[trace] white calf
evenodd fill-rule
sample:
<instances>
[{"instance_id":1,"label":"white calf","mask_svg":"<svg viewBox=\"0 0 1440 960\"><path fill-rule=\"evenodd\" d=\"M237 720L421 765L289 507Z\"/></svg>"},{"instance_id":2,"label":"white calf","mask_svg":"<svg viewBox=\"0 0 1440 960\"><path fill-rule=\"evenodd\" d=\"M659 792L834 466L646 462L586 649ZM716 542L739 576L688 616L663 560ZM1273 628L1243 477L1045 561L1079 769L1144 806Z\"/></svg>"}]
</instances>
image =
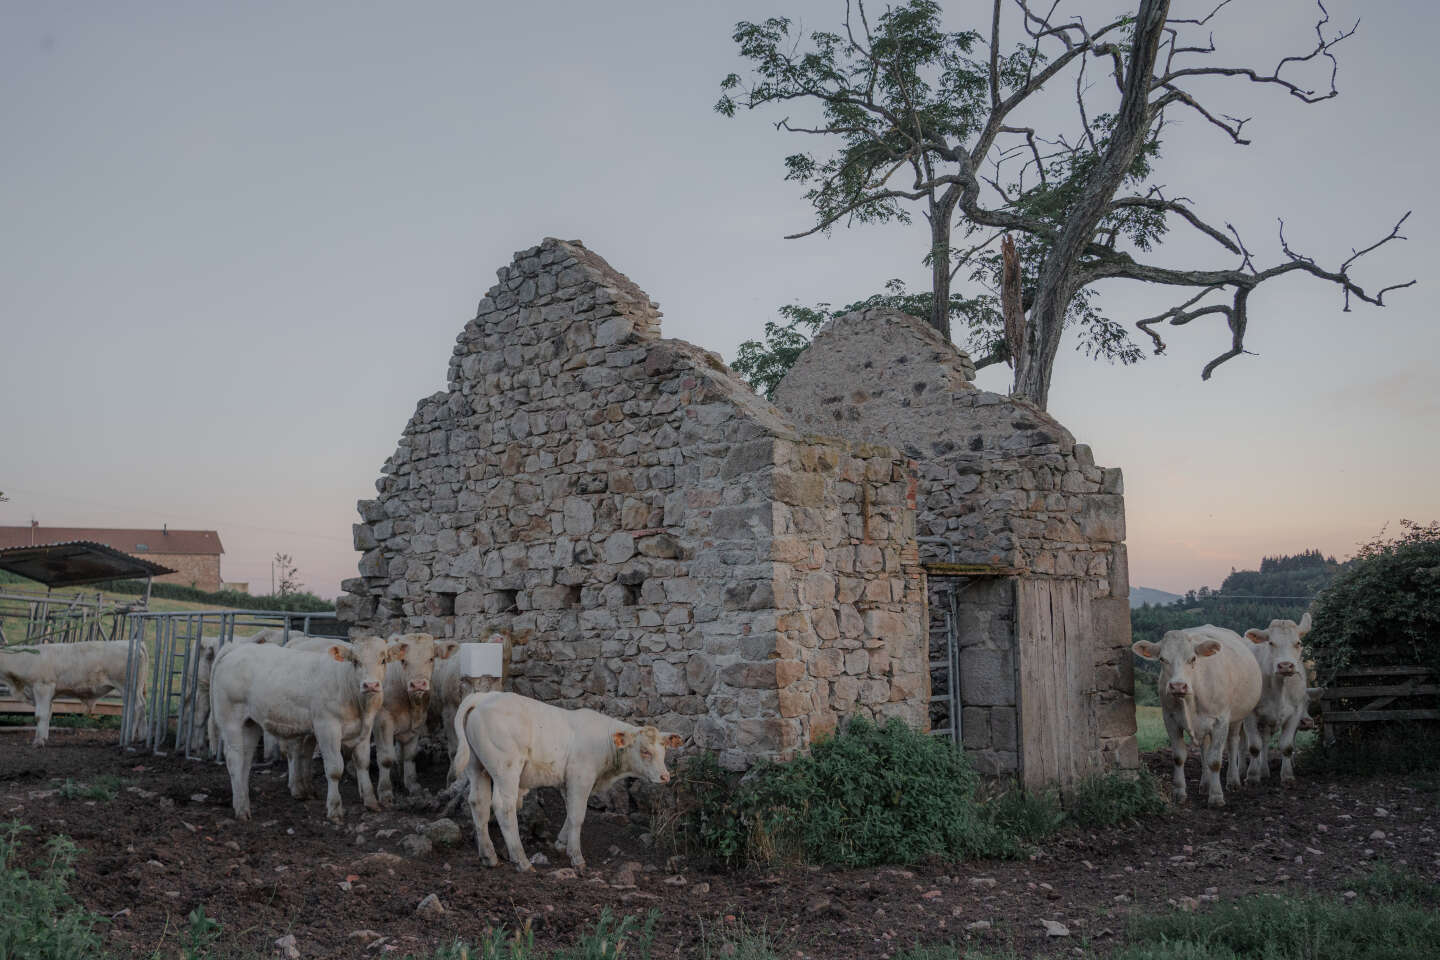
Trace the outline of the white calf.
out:
<instances>
[{"instance_id":1,"label":"white calf","mask_svg":"<svg viewBox=\"0 0 1440 960\"><path fill-rule=\"evenodd\" d=\"M520 842L517 815L520 802L527 790L543 786L564 787L567 817L555 846L568 853L573 867L584 868L580 834L590 794L624 777L643 777L654 783L668 783L671 777L665 765L665 747L679 747L679 735L661 733L655 726L635 727L591 710L567 710L512 693L490 692L469 695L461 704L454 721L459 746L451 770L454 779L469 775L469 800L480 856L492 867L499 862L488 832L492 803L510 857L521 872L532 868Z\"/></svg>"},{"instance_id":2,"label":"white calf","mask_svg":"<svg viewBox=\"0 0 1440 960\"><path fill-rule=\"evenodd\" d=\"M1228 743L1229 755L1228 786L1239 788L1242 761L1240 739L1246 721L1260 699L1261 681L1259 668L1245 641L1232 631L1210 625L1167 632L1159 644L1138 640L1131 647L1141 657L1160 660L1158 689L1164 720L1174 754L1174 796L1180 802L1187 796L1184 772L1186 731L1202 753L1202 788L1207 788L1207 802L1212 806L1224 805L1220 774L1222 757Z\"/></svg>"},{"instance_id":3,"label":"white calf","mask_svg":"<svg viewBox=\"0 0 1440 960\"><path fill-rule=\"evenodd\" d=\"M269 644L241 644L225 650L214 665L211 683L212 712L224 743L232 788L232 803L237 819L249 820L248 775L262 730L277 737L289 758L291 794L301 798L309 792L309 761L318 745L328 780L327 817L337 822L344 816L338 786L343 770L343 749L368 743L374 718L381 705L385 663L404 656L404 644L388 645L379 637L364 637L346 644L334 644L324 653L303 652ZM360 793L367 809L379 810L368 773L369 750L354 751Z\"/></svg>"},{"instance_id":4,"label":"white calf","mask_svg":"<svg viewBox=\"0 0 1440 960\"><path fill-rule=\"evenodd\" d=\"M129 645L123 641L88 641L0 648L0 677L15 693L34 704L36 728L33 744L42 747L47 744L54 696L74 696L83 702L87 715L91 713L97 700L117 690L131 706L131 737L143 737L145 729L145 685L148 658L143 644L136 647L136 662L130 665L133 681L127 689L126 676Z\"/></svg>"},{"instance_id":5,"label":"white calf","mask_svg":"<svg viewBox=\"0 0 1440 960\"><path fill-rule=\"evenodd\" d=\"M407 650L400 662L392 662L386 667L382 705L373 727L379 771L377 781L379 803L386 806L393 802L392 768L396 759L396 744L400 749L404 788L412 795L421 791L414 763L427 722L427 713L432 695L432 676L439 670L439 663L449 659L459 647L456 641L437 641L430 634L412 633L390 636L391 641L402 641ZM332 642L317 637L291 642L292 649L325 650Z\"/></svg>"},{"instance_id":6,"label":"white calf","mask_svg":"<svg viewBox=\"0 0 1440 960\"><path fill-rule=\"evenodd\" d=\"M1308 611L1298 624L1288 619L1273 619L1266 629L1250 629L1244 634L1262 673L1262 693L1260 701L1249 722L1260 745L1251 747L1252 758L1248 777L1254 781L1269 776L1269 746L1272 735L1279 731L1279 748L1282 756L1280 778L1282 784L1294 781L1292 757L1295 734L1308 714L1308 696L1303 657L1302 640L1310 631L1311 620Z\"/></svg>"}]
</instances>

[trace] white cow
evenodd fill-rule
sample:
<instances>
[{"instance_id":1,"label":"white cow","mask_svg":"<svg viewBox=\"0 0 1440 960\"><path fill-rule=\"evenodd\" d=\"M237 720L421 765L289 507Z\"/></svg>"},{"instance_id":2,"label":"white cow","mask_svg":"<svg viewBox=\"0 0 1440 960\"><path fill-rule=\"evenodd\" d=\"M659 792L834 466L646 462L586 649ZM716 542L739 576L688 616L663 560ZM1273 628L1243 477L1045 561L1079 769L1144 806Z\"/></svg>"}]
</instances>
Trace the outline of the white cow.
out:
<instances>
[{"instance_id":1,"label":"white cow","mask_svg":"<svg viewBox=\"0 0 1440 960\"><path fill-rule=\"evenodd\" d=\"M438 641L430 634L413 633L391 636L390 642L401 641L407 646L401 662L392 662L386 667L382 705L373 727L379 769L377 786L379 803L386 806L393 802L392 768L396 759L396 744L400 747L404 787L408 793L415 794L421 790L415 767L415 758L420 748L420 738L426 731L428 709L432 695L432 677L442 663L452 657L460 645L454 641ZM291 642L291 648L314 651L326 649L333 642L315 637Z\"/></svg>"},{"instance_id":2,"label":"white cow","mask_svg":"<svg viewBox=\"0 0 1440 960\"><path fill-rule=\"evenodd\" d=\"M1260 669L1246 642L1234 632L1208 624L1199 627L1168 631L1159 644L1137 640L1131 647L1139 656L1160 661L1158 689L1165 724L1174 754L1174 795L1178 802L1186 798L1184 767L1186 755L1185 732L1201 751L1202 768L1201 787L1207 789L1207 802L1212 806L1224 805L1220 774L1222 757L1229 746L1228 786L1241 787L1240 770L1242 762L1240 740L1246 721L1261 698Z\"/></svg>"},{"instance_id":3,"label":"white cow","mask_svg":"<svg viewBox=\"0 0 1440 960\"><path fill-rule=\"evenodd\" d=\"M118 690L131 707L131 737L143 737L145 728L145 684L148 658L143 644L136 647L136 662L130 665L132 682L127 689L126 678L129 644L123 641L86 641L0 648L0 677L15 693L33 704L36 718L35 747L47 745L53 698L57 696L74 696L83 702L87 715L91 713L97 700Z\"/></svg>"},{"instance_id":4,"label":"white cow","mask_svg":"<svg viewBox=\"0 0 1440 960\"><path fill-rule=\"evenodd\" d=\"M1273 619L1266 629L1248 629L1245 634L1262 673L1262 693L1260 701L1249 722L1259 746L1251 746L1250 780L1263 779L1269 776L1269 746L1272 735L1279 731L1279 746L1282 757L1280 779L1283 784L1294 780L1292 757L1295 734L1308 714L1309 695L1307 690L1302 641L1311 629L1311 618L1307 611L1299 623L1286 619Z\"/></svg>"},{"instance_id":5,"label":"white cow","mask_svg":"<svg viewBox=\"0 0 1440 960\"><path fill-rule=\"evenodd\" d=\"M511 859L521 872L533 869L520 843L517 812L526 790L543 786L564 787L567 817L556 843L557 849L568 853L573 867L585 867L579 835L591 793L625 777L643 777L654 783L668 783L671 777L665 765L665 747L680 747L681 738L651 726L635 727L591 710L567 710L512 693L486 692L466 696L453 721L459 746L450 773L457 781L468 775L468 796L479 854L490 867L499 862L488 831L493 796L494 811Z\"/></svg>"},{"instance_id":6,"label":"white cow","mask_svg":"<svg viewBox=\"0 0 1440 960\"><path fill-rule=\"evenodd\" d=\"M214 664L221 650L218 637L203 637L197 646L198 660L191 731L189 741L190 752L197 752L208 742L211 759L217 759L219 755L220 735L210 711L210 685ZM282 644L285 634L284 628L266 628L249 635L236 636L222 649L227 651L237 645L253 643ZM278 756L278 745L271 735L265 733L263 755L266 763L273 761ZM305 636L293 630L290 635L293 640Z\"/></svg>"},{"instance_id":7,"label":"white cow","mask_svg":"<svg viewBox=\"0 0 1440 960\"><path fill-rule=\"evenodd\" d=\"M385 664L404 657L404 643L388 644L379 637L363 637L346 644L336 643L321 653L292 650L272 644L241 644L226 648L216 660L211 679L212 712L224 745L232 788L232 803L237 819L249 820L248 776L262 730L278 738L289 759L291 795L302 798L309 793L309 760L318 745L328 780L326 804L328 818L339 823L343 815L338 783L343 771L343 750L368 743L374 719L381 706ZM368 773L369 749L354 752L361 798L368 809L379 810Z\"/></svg>"},{"instance_id":8,"label":"white cow","mask_svg":"<svg viewBox=\"0 0 1440 960\"><path fill-rule=\"evenodd\" d=\"M456 727L454 720L461 702L474 691L464 679L460 657L453 657L436 664L432 679L432 691L429 703L429 721L431 725L439 725L447 741L448 755L453 762L458 746ZM484 642L504 643L506 638L502 633L491 633Z\"/></svg>"}]
</instances>

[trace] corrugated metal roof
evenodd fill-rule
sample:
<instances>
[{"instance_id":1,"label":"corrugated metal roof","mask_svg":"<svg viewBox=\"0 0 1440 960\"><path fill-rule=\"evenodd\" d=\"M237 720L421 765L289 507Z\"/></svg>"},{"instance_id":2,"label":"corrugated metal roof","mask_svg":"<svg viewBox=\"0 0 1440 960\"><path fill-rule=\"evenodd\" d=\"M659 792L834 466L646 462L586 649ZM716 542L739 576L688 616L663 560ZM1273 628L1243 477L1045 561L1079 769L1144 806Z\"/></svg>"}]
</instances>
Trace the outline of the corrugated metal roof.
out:
<instances>
[{"instance_id":1,"label":"corrugated metal roof","mask_svg":"<svg viewBox=\"0 0 1440 960\"><path fill-rule=\"evenodd\" d=\"M0 568L52 587L71 586L113 580L153 577L177 572L171 569L143 559L131 556L104 544L86 541L66 542L0 549Z\"/></svg>"},{"instance_id":2,"label":"corrugated metal roof","mask_svg":"<svg viewBox=\"0 0 1440 960\"><path fill-rule=\"evenodd\" d=\"M217 532L212 530L185 530L63 527L33 526L0 526L0 549L22 546L74 542L98 543L129 554L219 555L224 552Z\"/></svg>"}]
</instances>

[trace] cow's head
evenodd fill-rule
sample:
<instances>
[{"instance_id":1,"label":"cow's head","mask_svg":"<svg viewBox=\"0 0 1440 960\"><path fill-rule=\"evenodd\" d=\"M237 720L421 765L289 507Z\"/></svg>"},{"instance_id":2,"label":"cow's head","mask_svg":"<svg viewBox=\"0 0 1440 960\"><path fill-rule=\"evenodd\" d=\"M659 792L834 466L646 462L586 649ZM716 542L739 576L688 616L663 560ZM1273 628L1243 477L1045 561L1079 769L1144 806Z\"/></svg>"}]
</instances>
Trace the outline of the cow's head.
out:
<instances>
[{"instance_id":1,"label":"cow's head","mask_svg":"<svg viewBox=\"0 0 1440 960\"><path fill-rule=\"evenodd\" d=\"M391 643L405 644L405 652L399 659L402 680L407 694L413 701L422 701L430 696L432 677L436 660L448 659L459 648L456 641L437 641L431 634L411 633L391 636Z\"/></svg>"},{"instance_id":2,"label":"cow's head","mask_svg":"<svg viewBox=\"0 0 1440 960\"><path fill-rule=\"evenodd\" d=\"M1203 658L1214 656L1223 647L1219 640L1212 637L1195 636L1184 630L1168 631L1158 644L1147 641L1138 641L1132 644L1132 650L1142 658L1158 660L1160 665L1159 693L1178 699L1183 699L1193 691L1197 674L1197 666Z\"/></svg>"},{"instance_id":3,"label":"cow's head","mask_svg":"<svg viewBox=\"0 0 1440 960\"><path fill-rule=\"evenodd\" d=\"M615 732L612 737L615 748L620 752L620 766L622 771L644 778L653 783L669 783L671 776L665 764L665 752L667 748L675 749L681 747L682 739L678 734L663 733L652 725L641 728Z\"/></svg>"},{"instance_id":4,"label":"cow's head","mask_svg":"<svg viewBox=\"0 0 1440 960\"><path fill-rule=\"evenodd\" d=\"M361 696L379 695L383 688L385 665L390 662L402 660L408 648L405 642L388 643L380 637L369 636L352 639L348 644L335 643L328 648L329 655L338 662L351 664L355 677Z\"/></svg>"},{"instance_id":5,"label":"cow's head","mask_svg":"<svg viewBox=\"0 0 1440 960\"><path fill-rule=\"evenodd\" d=\"M1267 629L1249 629L1244 635L1257 647L1262 665L1266 672L1285 678L1298 675L1304 664L1302 641L1311 629L1311 618L1307 611L1299 623L1286 619L1273 619Z\"/></svg>"}]
</instances>

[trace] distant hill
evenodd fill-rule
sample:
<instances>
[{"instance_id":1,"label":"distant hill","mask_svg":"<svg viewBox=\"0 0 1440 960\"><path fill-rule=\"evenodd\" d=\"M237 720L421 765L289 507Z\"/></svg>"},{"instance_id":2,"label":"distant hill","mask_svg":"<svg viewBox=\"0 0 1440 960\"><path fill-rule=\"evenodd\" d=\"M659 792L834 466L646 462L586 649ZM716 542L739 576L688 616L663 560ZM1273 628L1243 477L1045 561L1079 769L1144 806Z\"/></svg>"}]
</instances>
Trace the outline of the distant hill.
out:
<instances>
[{"instance_id":1,"label":"distant hill","mask_svg":"<svg viewBox=\"0 0 1440 960\"><path fill-rule=\"evenodd\" d=\"M1181 595L1153 588L1132 586L1130 589L1129 606L1133 609L1145 604L1162 605L1181 599Z\"/></svg>"}]
</instances>

